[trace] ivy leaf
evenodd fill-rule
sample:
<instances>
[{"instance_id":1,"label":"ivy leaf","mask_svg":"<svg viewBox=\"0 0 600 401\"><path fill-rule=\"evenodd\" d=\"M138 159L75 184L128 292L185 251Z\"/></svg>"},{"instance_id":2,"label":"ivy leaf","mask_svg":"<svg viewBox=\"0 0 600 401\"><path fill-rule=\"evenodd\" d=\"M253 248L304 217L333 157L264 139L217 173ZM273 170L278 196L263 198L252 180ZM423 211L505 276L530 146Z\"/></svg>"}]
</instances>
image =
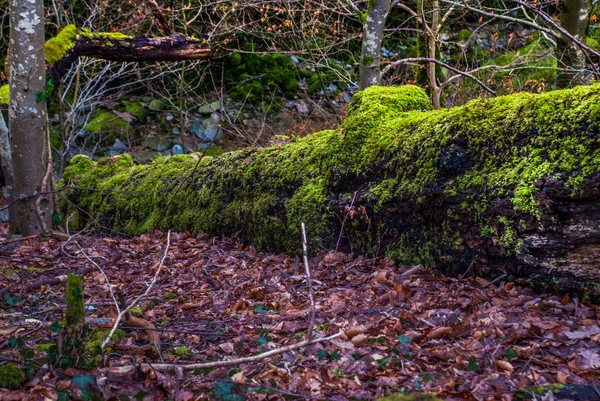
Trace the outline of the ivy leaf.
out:
<instances>
[{"instance_id":1,"label":"ivy leaf","mask_svg":"<svg viewBox=\"0 0 600 401\"><path fill-rule=\"evenodd\" d=\"M265 346L267 344L268 340L268 338L264 336L262 336L258 338L257 341L260 346Z\"/></svg>"},{"instance_id":2,"label":"ivy leaf","mask_svg":"<svg viewBox=\"0 0 600 401\"><path fill-rule=\"evenodd\" d=\"M412 340L412 338L405 337L405 336L401 334L397 337L398 341L399 341L404 344L408 345Z\"/></svg>"},{"instance_id":3,"label":"ivy leaf","mask_svg":"<svg viewBox=\"0 0 600 401\"><path fill-rule=\"evenodd\" d=\"M512 348L508 348L506 352L508 361L510 362L512 359L516 358L517 354L515 350Z\"/></svg>"},{"instance_id":4,"label":"ivy leaf","mask_svg":"<svg viewBox=\"0 0 600 401\"><path fill-rule=\"evenodd\" d=\"M477 361L475 357L471 356L469 359L468 367L468 371L476 372L478 370L478 366Z\"/></svg>"},{"instance_id":5,"label":"ivy leaf","mask_svg":"<svg viewBox=\"0 0 600 401\"><path fill-rule=\"evenodd\" d=\"M316 352L319 359L320 360L324 359L328 359L329 358L329 354L324 350L320 350Z\"/></svg>"},{"instance_id":6,"label":"ivy leaf","mask_svg":"<svg viewBox=\"0 0 600 401\"><path fill-rule=\"evenodd\" d=\"M64 389L62 389L57 391L57 395L58 395L57 401L67 401L69 400L69 396L66 390Z\"/></svg>"},{"instance_id":7,"label":"ivy leaf","mask_svg":"<svg viewBox=\"0 0 600 401\"><path fill-rule=\"evenodd\" d=\"M221 401L243 401L244 397L236 383L226 382L221 381L216 383L212 388L215 398Z\"/></svg>"},{"instance_id":8,"label":"ivy leaf","mask_svg":"<svg viewBox=\"0 0 600 401\"><path fill-rule=\"evenodd\" d=\"M378 363L380 367L384 367L393 357L393 355L390 355L384 358L379 361L378 362Z\"/></svg>"},{"instance_id":9,"label":"ivy leaf","mask_svg":"<svg viewBox=\"0 0 600 401\"><path fill-rule=\"evenodd\" d=\"M21 298L17 296L15 296L13 297L8 294L4 294L3 298L7 303L8 305L13 306L21 301Z\"/></svg>"},{"instance_id":10,"label":"ivy leaf","mask_svg":"<svg viewBox=\"0 0 600 401\"><path fill-rule=\"evenodd\" d=\"M60 323L57 321L55 321L50 325L49 330L53 333L58 333L61 329Z\"/></svg>"},{"instance_id":11,"label":"ivy leaf","mask_svg":"<svg viewBox=\"0 0 600 401\"><path fill-rule=\"evenodd\" d=\"M78 386L82 390L86 388L87 384L95 382L91 375L88 373L86 374L81 376L77 376L72 379L72 383Z\"/></svg>"},{"instance_id":12,"label":"ivy leaf","mask_svg":"<svg viewBox=\"0 0 600 401\"><path fill-rule=\"evenodd\" d=\"M52 220L55 225L62 225L62 221L60 213L54 212L52 216Z\"/></svg>"}]
</instances>

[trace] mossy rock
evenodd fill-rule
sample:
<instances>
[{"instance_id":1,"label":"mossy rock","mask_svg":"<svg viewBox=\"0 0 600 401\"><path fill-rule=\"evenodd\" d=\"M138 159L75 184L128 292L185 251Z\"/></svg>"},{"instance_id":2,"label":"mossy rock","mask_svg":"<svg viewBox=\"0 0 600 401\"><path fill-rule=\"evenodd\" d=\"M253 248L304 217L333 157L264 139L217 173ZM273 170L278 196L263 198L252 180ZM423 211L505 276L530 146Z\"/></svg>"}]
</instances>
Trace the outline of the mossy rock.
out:
<instances>
[{"instance_id":1,"label":"mossy rock","mask_svg":"<svg viewBox=\"0 0 600 401\"><path fill-rule=\"evenodd\" d=\"M109 111L104 109L101 109L94 114L85 127L86 139L90 140L95 143L99 143L104 146L109 146L113 144L116 138L123 141L134 133L134 129L128 122Z\"/></svg>"},{"instance_id":2,"label":"mossy rock","mask_svg":"<svg viewBox=\"0 0 600 401\"><path fill-rule=\"evenodd\" d=\"M135 101L121 100L122 111L126 112L134 116L138 122L143 123L146 118L146 112L143 105L139 101Z\"/></svg>"},{"instance_id":3,"label":"mossy rock","mask_svg":"<svg viewBox=\"0 0 600 401\"><path fill-rule=\"evenodd\" d=\"M8 363L0 366L0 387L9 389L10 390L14 390L19 389L24 382L26 378L24 372L20 368L13 364Z\"/></svg>"},{"instance_id":4,"label":"mossy rock","mask_svg":"<svg viewBox=\"0 0 600 401\"><path fill-rule=\"evenodd\" d=\"M125 156L97 164L82 156L74 158L63 179L81 187L112 190L108 191L66 190L69 200L98 219L96 223L132 234L169 229L223 235L236 235L264 251L300 253L299 226L303 221L309 228L310 245L313 250L335 247L341 230L339 216L345 216L350 205L358 210L345 226L340 248L365 255L389 256L400 263L434 265L449 273L463 273L477 255L484 254L490 266L499 266L516 274L530 276L531 282L558 291L583 293L588 299L600 301L599 268L574 253L584 237L587 245L595 243L594 209L579 213L584 204L594 205L600 197L600 116L600 86L582 87L536 95L525 93L495 98L476 100L457 108L433 111L424 90L413 86L397 87L372 87L355 95L346 118L338 129L316 133L286 145L261 149L251 148L202 159L196 169L198 155L180 155L169 158L160 157L147 166L131 166L131 157ZM82 228L89 220L73 206L65 202L62 209L68 214L75 212L77 222ZM194 174L172 198L174 184L194 170ZM481 274L499 274L490 267ZM563 229L567 227L581 227L580 231ZM572 259L585 269L569 264Z\"/></svg>"}]
</instances>

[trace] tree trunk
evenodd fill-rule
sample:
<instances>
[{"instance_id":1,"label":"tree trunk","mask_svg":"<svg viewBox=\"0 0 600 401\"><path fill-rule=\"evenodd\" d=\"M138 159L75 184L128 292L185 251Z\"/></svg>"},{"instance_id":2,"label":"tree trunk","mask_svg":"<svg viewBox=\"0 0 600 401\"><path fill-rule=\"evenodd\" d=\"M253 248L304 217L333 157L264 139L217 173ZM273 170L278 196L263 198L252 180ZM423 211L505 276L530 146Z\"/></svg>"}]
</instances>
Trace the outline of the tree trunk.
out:
<instances>
[{"instance_id":1,"label":"tree trunk","mask_svg":"<svg viewBox=\"0 0 600 401\"><path fill-rule=\"evenodd\" d=\"M395 87L372 87L356 94L344 121L338 129L317 133L280 148L246 149L199 161L195 155L159 159L150 165L134 167L129 155L94 162L84 156L76 156L65 171L65 180L83 188L64 192L77 207L64 203L65 214L76 212L72 222L83 228L91 220L81 209L92 215L93 223L133 234L151 231L156 228L236 236L265 251L300 253L300 223L306 223L312 249L339 249L368 256L389 257L403 264L424 264L457 274L478 274L495 277L505 273L524 279L543 291L571 292L600 303L600 230L597 223L600 218L600 92L593 86L534 95L524 93L492 99L483 99L442 111L420 111L433 109L424 90L413 86ZM91 192L84 188L103 188Z\"/></svg>"},{"instance_id":2,"label":"tree trunk","mask_svg":"<svg viewBox=\"0 0 600 401\"><path fill-rule=\"evenodd\" d=\"M365 19L363 27L363 34L361 52L361 58L359 70L359 89L362 90L370 86L378 84L380 79L381 51L385 25L390 10L391 4L390 0L370 0L368 3L368 8L365 14Z\"/></svg>"},{"instance_id":3,"label":"tree trunk","mask_svg":"<svg viewBox=\"0 0 600 401\"><path fill-rule=\"evenodd\" d=\"M46 75L44 51L44 25L45 15L42 0L10 1L10 42L11 50L9 83L10 87L9 116L9 125L13 170L14 198L19 200L10 209L10 226L11 232L26 236L40 233L51 228L53 206L51 195L35 195L49 191L52 176L46 131L47 115L45 101L38 101L38 96L46 92Z\"/></svg>"},{"instance_id":4,"label":"tree trunk","mask_svg":"<svg viewBox=\"0 0 600 401\"><path fill-rule=\"evenodd\" d=\"M585 68L586 66L586 56L582 49L566 37L557 40L557 51L556 49L559 70L556 79L556 88L565 88L585 84L586 80ZM560 16L560 24L564 28L572 35L580 41L585 44L587 36L587 28L592 5L590 0L565 0ZM560 69L569 69L566 71L560 71Z\"/></svg>"}]
</instances>

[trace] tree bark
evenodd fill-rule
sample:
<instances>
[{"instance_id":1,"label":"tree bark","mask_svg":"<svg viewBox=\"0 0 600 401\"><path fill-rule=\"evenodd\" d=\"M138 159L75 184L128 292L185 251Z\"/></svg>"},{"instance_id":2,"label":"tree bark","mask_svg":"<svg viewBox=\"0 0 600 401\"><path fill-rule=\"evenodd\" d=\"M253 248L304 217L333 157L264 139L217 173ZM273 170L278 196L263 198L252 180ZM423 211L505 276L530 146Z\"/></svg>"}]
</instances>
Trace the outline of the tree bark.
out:
<instances>
[{"instance_id":1,"label":"tree bark","mask_svg":"<svg viewBox=\"0 0 600 401\"><path fill-rule=\"evenodd\" d=\"M557 47L556 51L559 69L569 69L566 71L558 71L556 78L556 88L565 88L585 84L586 78L585 72L586 58L584 51L572 41L569 38L563 37L557 41ZM560 16L560 23L563 28L581 42L585 44L587 36L587 27L592 6L590 0L565 0Z\"/></svg>"},{"instance_id":2,"label":"tree bark","mask_svg":"<svg viewBox=\"0 0 600 401\"><path fill-rule=\"evenodd\" d=\"M10 87L9 116L10 140L13 168L14 198L19 200L10 209L10 231L25 236L38 234L51 228L53 206L51 195L34 195L48 191L52 179L46 131L47 117L45 101L38 101L39 94L46 93L46 72L44 52L44 26L45 14L42 0L17 1L10 0L10 42L11 50L9 83Z\"/></svg>"},{"instance_id":3,"label":"tree bark","mask_svg":"<svg viewBox=\"0 0 600 401\"><path fill-rule=\"evenodd\" d=\"M390 0L370 0L365 15L365 19L363 27L363 34L361 50L361 57L359 71L359 89L362 90L370 86L378 84L380 79L381 51L385 24L390 11L391 4Z\"/></svg>"}]
</instances>

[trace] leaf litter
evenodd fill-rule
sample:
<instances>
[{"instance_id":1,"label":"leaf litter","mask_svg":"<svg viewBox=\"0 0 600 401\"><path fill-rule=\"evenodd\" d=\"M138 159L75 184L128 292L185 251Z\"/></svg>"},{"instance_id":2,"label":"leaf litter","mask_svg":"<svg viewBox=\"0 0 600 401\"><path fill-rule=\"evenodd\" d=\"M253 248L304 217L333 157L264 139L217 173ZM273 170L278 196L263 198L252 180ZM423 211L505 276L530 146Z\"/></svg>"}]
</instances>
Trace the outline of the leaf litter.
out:
<instances>
[{"instance_id":1,"label":"leaf litter","mask_svg":"<svg viewBox=\"0 0 600 401\"><path fill-rule=\"evenodd\" d=\"M344 331L344 336L237 367L165 372L152 369L152 364L164 363L177 365L242 358L305 340L311 313L302 259L296 257L262 253L234 241L173 233L167 259L150 294L131 312L141 324L121 326L123 335L114 338L108 351L95 357L93 367L61 367L53 362L49 351L58 339L64 304L64 287L59 280L70 272L86 272L85 289L87 319L91 333L107 332L117 316L110 289L130 300L143 293L151 281L166 244L166 234L158 232L133 238L88 236L77 239L85 253L104 268L109 283L73 243L47 240L29 240L0 247L0 365L10 361L27 369L28 379L19 390L0 389L0 400L132 399L153 400L261 400L296 399L370 400L397 392L427 392L449 400L562 399L546 389L568 388L573 399L600 399L600 307L563 295L537 294L508 278L492 283L480 277L460 279L445 277L425 268L410 276L400 274L411 267L396 266L390 259L367 259L337 252L321 253L309 259L316 304L316 338ZM6 237L7 227L2 225L0 236ZM133 365L138 368L126 371L118 368Z\"/></svg>"}]
</instances>

